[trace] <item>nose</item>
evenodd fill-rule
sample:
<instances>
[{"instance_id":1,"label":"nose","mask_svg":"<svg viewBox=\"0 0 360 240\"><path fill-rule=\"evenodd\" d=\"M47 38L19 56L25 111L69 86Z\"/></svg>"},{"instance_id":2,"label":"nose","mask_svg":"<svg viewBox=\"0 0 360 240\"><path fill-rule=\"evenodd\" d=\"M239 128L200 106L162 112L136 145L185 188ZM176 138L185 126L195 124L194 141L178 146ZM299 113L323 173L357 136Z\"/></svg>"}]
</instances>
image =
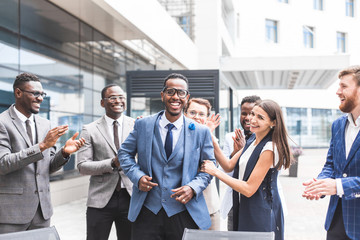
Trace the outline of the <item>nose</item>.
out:
<instances>
[{"instance_id":1,"label":"nose","mask_svg":"<svg viewBox=\"0 0 360 240\"><path fill-rule=\"evenodd\" d=\"M340 95L342 92L341 88L339 87L336 92L337 95Z\"/></svg>"},{"instance_id":2,"label":"nose","mask_svg":"<svg viewBox=\"0 0 360 240\"><path fill-rule=\"evenodd\" d=\"M176 91L174 95L171 97L174 98L180 99L179 95L178 97L178 92Z\"/></svg>"},{"instance_id":3,"label":"nose","mask_svg":"<svg viewBox=\"0 0 360 240\"><path fill-rule=\"evenodd\" d=\"M40 95L35 99L37 99L42 102L44 98L42 95Z\"/></svg>"}]
</instances>

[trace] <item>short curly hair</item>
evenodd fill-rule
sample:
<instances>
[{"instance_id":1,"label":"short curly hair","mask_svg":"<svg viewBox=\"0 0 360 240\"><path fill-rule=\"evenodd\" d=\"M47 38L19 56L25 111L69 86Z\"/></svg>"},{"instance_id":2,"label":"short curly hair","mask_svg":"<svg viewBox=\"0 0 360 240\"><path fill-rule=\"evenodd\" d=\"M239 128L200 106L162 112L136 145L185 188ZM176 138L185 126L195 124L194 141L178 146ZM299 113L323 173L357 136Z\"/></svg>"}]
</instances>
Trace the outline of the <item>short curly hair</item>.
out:
<instances>
[{"instance_id":1,"label":"short curly hair","mask_svg":"<svg viewBox=\"0 0 360 240\"><path fill-rule=\"evenodd\" d=\"M31 73L24 72L16 76L15 80L13 84L13 90L15 91L16 88L20 88L22 86L26 83L31 81L40 82L40 79L35 75Z\"/></svg>"}]
</instances>

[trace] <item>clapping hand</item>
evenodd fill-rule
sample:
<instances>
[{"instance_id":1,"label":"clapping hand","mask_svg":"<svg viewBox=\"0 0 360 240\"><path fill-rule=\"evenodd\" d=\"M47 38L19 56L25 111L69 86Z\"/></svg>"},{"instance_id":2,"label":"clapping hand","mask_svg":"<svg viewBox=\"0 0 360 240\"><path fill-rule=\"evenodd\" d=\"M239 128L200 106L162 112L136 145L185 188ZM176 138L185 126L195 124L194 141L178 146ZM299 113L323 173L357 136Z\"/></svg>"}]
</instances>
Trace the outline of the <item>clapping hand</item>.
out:
<instances>
[{"instance_id":1,"label":"clapping hand","mask_svg":"<svg viewBox=\"0 0 360 240\"><path fill-rule=\"evenodd\" d=\"M246 142L243 133L242 135L242 131L239 129L235 129L235 137L232 137L234 142L234 151L235 153L242 149L245 145L245 141Z\"/></svg>"},{"instance_id":2,"label":"clapping hand","mask_svg":"<svg viewBox=\"0 0 360 240\"><path fill-rule=\"evenodd\" d=\"M63 149L63 152L68 155L69 155L77 151L85 144L85 139L83 138L79 138L77 141L76 138L77 138L79 134L77 131L72 137L67 140Z\"/></svg>"}]
</instances>

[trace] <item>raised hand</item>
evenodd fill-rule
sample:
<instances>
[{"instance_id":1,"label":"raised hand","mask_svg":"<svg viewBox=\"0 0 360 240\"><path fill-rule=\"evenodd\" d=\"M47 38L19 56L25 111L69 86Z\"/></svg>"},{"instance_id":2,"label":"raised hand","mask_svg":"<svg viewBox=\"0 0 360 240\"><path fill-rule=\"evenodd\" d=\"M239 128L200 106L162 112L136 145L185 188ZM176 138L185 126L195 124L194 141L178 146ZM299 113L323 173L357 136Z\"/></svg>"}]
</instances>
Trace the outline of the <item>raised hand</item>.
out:
<instances>
[{"instance_id":1,"label":"raised hand","mask_svg":"<svg viewBox=\"0 0 360 240\"><path fill-rule=\"evenodd\" d=\"M235 129L235 137L232 137L234 142L234 151L235 153L242 149L245 145L246 140L245 139L244 135L243 135L241 130L239 129Z\"/></svg>"},{"instance_id":2,"label":"raised hand","mask_svg":"<svg viewBox=\"0 0 360 240\"><path fill-rule=\"evenodd\" d=\"M69 155L77 151L85 144L85 139L83 138L79 138L77 141L76 139L79 134L77 131L72 137L67 140L63 149L63 152L68 155Z\"/></svg>"},{"instance_id":3,"label":"raised hand","mask_svg":"<svg viewBox=\"0 0 360 240\"><path fill-rule=\"evenodd\" d=\"M219 113L217 115L213 114L209 117L205 123L208 128L209 126L210 131L212 132L220 125L220 121L221 117Z\"/></svg>"},{"instance_id":4,"label":"raised hand","mask_svg":"<svg viewBox=\"0 0 360 240\"><path fill-rule=\"evenodd\" d=\"M63 125L54 128L50 130L49 131L42 142L39 143L40 151L43 151L49 148L54 146L59 138L63 135L65 134L68 129L68 125Z\"/></svg>"}]
</instances>

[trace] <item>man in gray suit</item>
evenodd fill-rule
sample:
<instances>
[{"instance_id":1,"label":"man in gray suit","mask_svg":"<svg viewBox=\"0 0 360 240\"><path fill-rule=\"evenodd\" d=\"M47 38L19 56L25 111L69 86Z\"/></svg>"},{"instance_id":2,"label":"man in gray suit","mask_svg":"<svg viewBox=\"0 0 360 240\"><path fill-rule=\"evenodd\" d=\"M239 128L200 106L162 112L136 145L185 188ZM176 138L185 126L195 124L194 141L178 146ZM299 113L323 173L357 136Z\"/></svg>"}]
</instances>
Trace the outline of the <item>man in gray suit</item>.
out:
<instances>
[{"instance_id":1,"label":"man in gray suit","mask_svg":"<svg viewBox=\"0 0 360 240\"><path fill-rule=\"evenodd\" d=\"M131 224L127 217L130 201L130 195L132 192L132 183L121 169L116 156L121 144L127 137L133 128L135 120L122 114L125 109L125 95L123 91L119 86L113 84L105 87L102 92L101 106L105 108L106 114L99 119L83 127L81 135L86 141L85 146L78 152L78 168L80 172L85 175L91 175L89 189L87 205L87 240L103 240L108 239L113 221L115 223L118 239L131 239Z\"/></svg>"},{"instance_id":2,"label":"man in gray suit","mask_svg":"<svg viewBox=\"0 0 360 240\"><path fill-rule=\"evenodd\" d=\"M82 138L76 141L77 133L65 143L61 150L56 152L55 144L60 136L62 136L68 129L67 125L50 128L50 121L36 115L39 111L41 102L46 95L43 90L42 85L38 77L29 73L22 73L16 77L13 87L15 98L15 104L11 106L7 110L0 114L0 233L5 233L29 230L39 228L48 227L50 224L50 218L53 212L50 199L49 178L50 173L57 171L69 160L69 156L83 146L85 142Z\"/></svg>"}]
</instances>

